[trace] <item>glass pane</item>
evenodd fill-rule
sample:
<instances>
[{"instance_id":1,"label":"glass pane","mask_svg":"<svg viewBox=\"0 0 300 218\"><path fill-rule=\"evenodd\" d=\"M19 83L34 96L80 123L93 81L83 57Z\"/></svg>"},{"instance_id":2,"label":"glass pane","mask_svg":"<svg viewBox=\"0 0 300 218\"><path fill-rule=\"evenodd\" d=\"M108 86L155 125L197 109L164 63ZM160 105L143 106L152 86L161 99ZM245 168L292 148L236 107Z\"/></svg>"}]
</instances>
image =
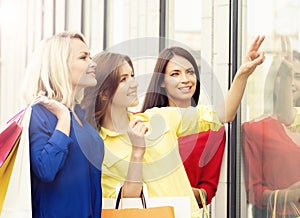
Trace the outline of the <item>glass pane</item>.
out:
<instances>
[{"instance_id":1,"label":"glass pane","mask_svg":"<svg viewBox=\"0 0 300 218\"><path fill-rule=\"evenodd\" d=\"M201 17L202 1L196 0L188 0L190 1L182 0L174 0L174 39L177 41L183 42L187 45L195 50L200 51L201 49Z\"/></svg>"},{"instance_id":2,"label":"glass pane","mask_svg":"<svg viewBox=\"0 0 300 218\"><path fill-rule=\"evenodd\" d=\"M159 0L146 1L134 0L109 0L108 3L108 15L107 19L108 21L107 25L108 29L108 40L107 44L109 48L127 40L144 37L159 37Z\"/></svg>"},{"instance_id":3,"label":"glass pane","mask_svg":"<svg viewBox=\"0 0 300 218\"><path fill-rule=\"evenodd\" d=\"M225 94L227 90L228 86L229 71L228 66L229 54L229 0L227 4L223 2L194 0L176 0L169 1L168 32L169 42L168 46L177 45L181 46L191 52L195 59L200 70L200 92L199 105L204 105L210 107L215 111L218 106L223 103ZM220 153L222 154L213 153L213 149L209 149L214 158L210 160L213 165L216 172L213 176L204 169L210 165L205 163L205 167L199 167L201 174L198 178L198 185L191 183L194 188L201 188L205 186L205 190L210 193L208 207L211 217L223 217L227 210L227 204L226 200L227 196L227 171L228 167L227 160L227 153ZM197 154L201 158L207 156L207 150ZM216 149L221 147L218 143L214 143ZM200 166L200 162L194 165ZM222 156L217 160L218 155ZM201 216L204 215L201 210Z\"/></svg>"},{"instance_id":4,"label":"glass pane","mask_svg":"<svg viewBox=\"0 0 300 218\"><path fill-rule=\"evenodd\" d=\"M131 111L139 111L150 80L159 50L159 0L149 0L145 1L135 0L109 0L107 7L108 12L106 17L107 21L107 29L106 36L107 34L106 50L129 55L133 62L135 73L135 77L139 84L138 94L140 101L140 105L134 108L131 108Z\"/></svg>"},{"instance_id":5,"label":"glass pane","mask_svg":"<svg viewBox=\"0 0 300 218\"><path fill-rule=\"evenodd\" d=\"M271 217L272 212L277 213L276 217L298 217L300 208L299 198L300 194L299 184L300 174L296 167L300 164L299 106L298 102L300 90L298 86L299 81L300 63L299 54L300 1L290 0L283 1L279 0L248 0L246 9L247 23L246 35L248 43L258 34L263 34L267 36L263 44L266 58L264 62L249 79L242 117L242 141L244 165L244 176L245 184L242 188L245 195L244 204L247 211L247 217Z\"/></svg>"}]
</instances>

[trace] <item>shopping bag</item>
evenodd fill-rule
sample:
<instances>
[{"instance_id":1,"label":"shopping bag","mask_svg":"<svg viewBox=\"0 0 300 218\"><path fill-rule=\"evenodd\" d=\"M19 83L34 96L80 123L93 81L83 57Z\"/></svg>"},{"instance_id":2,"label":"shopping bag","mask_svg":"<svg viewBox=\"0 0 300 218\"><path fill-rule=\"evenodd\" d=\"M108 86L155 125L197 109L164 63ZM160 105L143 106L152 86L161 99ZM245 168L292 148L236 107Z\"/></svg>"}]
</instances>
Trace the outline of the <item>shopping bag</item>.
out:
<instances>
[{"instance_id":1,"label":"shopping bag","mask_svg":"<svg viewBox=\"0 0 300 218\"><path fill-rule=\"evenodd\" d=\"M140 197L143 207L144 208L119 208L120 204L122 200L122 188L121 188L118 195L116 202L115 208L113 209L102 209L102 218L155 218L175 218L174 209L172 206L167 206L153 207L147 208L146 201L143 192L142 192Z\"/></svg>"},{"instance_id":2,"label":"shopping bag","mask_svg":"<svg viewBox=\"0 0 300 218\"><path fill-rule=\"evenodd\" d=\"M25 108L20 111L9 120L3 125L1 125L0 132L0 167L2 166L7 157L15 143L18 139L21 134L22 130L22 126L21 125L22 119L28 106L25 107Z\"/></svg>"},{"instance_id":3,"label":"shopping bag","mask_svg":"<svg viewBox=\"0 0 300 218\"><path fill-rule=\"evenodd\" d=\"M143 182L143 193L147 203L147 207L150 208L169 206L173 207L175 216L177 218L184 218L191 217L191 213L190 198L189 196L183 196L161 197L150 197L149 198L147 185ZM143 205L140 199L141 198L123 198L122 201L122 208L143 208ZM116 202L116 198L102 198L102 208L105 209L110 209L115 208ZM116 193L119 193L122 186L123 186L123 181L116 186Z\"/></svg>"},{"instance_id":4,"label":"shopping bag","mask_svg":"<svg viewBox=\"0 0 300 218\"><path fill-rule=\"evenodd\" d=\"M22 131L22 125L21 123L24 116L26 110L28 106L27 106L21 110L4 124L0 127L0 188L1 186L0 193L0 212L2 211L2 207L7 190L13 167L15 161L17 148L19 144L20 138Z\"/></svg>"},{"instance_id":5,"label":"shopping bag","mask_svg":"<svg viewBox=\"0 0 300 218\"><path fill-rule=\"evenodd\" d=\"M0 218L32 218L31 199L31 194L30 171L30 164L29 141L29 125L31 113L31 108L32 107L28 106L23 117L22 125L23 129L20 137L18 146L13 146L13 149L2 166L9 165L12 169L6 193L2 207L2 210L0 214ZM15 158L14 164L12 159ZM9 158L11 158L9 162Z\"/></svg>"},{"instance_id":6,"label":"shopping bag","mask_svg":"<svg viewBox=\"0 0 300 218\"><path fill-rule=\"evenodd\" d=\"M4 201L8 186L15 160L18 146L19 145L20 137L19 137L15 143L15 144L12 149L2 166L0 168L0 209L0 213L2 210L2 206Z\"/></svg>"}]
</instances>

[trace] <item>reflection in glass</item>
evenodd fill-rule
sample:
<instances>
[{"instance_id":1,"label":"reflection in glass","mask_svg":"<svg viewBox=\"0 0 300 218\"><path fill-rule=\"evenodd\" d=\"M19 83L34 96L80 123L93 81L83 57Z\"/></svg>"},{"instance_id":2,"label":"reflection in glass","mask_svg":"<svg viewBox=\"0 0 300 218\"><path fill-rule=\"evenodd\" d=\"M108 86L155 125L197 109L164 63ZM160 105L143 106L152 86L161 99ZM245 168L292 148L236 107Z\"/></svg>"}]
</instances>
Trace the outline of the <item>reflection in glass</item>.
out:
<instances>
[{"instance_id":1,"label":"reflection in glass","mask_svg":"<svg viewBox=\"0 0 300 218\"><path fill-rule=\"evenodd\" d=\"M281 51L274 54L271 65L267 74L264 87L264 113L263 115L242 124L242 132L243 152L245 164L245 172L247 200L252 206L252 213L253 217L273 217L271 214L276 214L274 217L296 217L300 215L300 205L299 201L300 197L300 172L297 170L300 163L300 110L293 105L299 97L295 84L296 79L295 75L300 71L300 64L299 56L297 51L291 52L290 40L286 37L281 37Z\"/></svg>"}]
</instances>

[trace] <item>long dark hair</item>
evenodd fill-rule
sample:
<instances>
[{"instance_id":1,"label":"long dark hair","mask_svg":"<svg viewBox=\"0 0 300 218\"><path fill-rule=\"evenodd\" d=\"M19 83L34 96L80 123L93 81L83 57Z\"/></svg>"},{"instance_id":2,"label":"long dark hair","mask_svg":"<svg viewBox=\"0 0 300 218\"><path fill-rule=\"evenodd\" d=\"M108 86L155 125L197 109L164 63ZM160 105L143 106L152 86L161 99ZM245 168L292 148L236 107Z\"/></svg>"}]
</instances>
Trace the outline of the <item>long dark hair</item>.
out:
<instances>
[{"instance_id":1,"label":"long dark hair","mask_svg":"<svg viewBox=\"0 0 300 218\"><path fill-rule=\"evenodd\" d=\"M188 51L183 48L179 47L171 47L165 49L161 51L157 60L151 80L147 90L142 108L142 112L148 109L155 107L164 107L168 106L168 97L164 87L162 89L161 85L164 80L165 72L166 67L171 58L173 58L175 55L180 56L188 60L192 65L195 71L196 76L197 80L196 85L196 89L194 95L192 96L191 103L192 106L196 106L198 103L200 92L200 79L199 70L196 62L193 56Z\"/></svg>"},{"instance_id":2,"label":"long dark hair","mask_svg":"<svg viewBox=\"0 0 300 218\"><path fill-rule=\"evenodd\" d=\"M98 129L102 126L103 120L110 102L111 102L115 93L120 82L120 78L119 67L126 61L132 68L134 71L133 65L131 60L128 56L121 54L109 52L101 52L94 57L93 60L97 65L95 73L96 75L97 85L94 87L89 87L85 89L84 93L84 97L82 101L82 106L86 111L86 118L94 127Z\"/></svg>"}]
</instances>

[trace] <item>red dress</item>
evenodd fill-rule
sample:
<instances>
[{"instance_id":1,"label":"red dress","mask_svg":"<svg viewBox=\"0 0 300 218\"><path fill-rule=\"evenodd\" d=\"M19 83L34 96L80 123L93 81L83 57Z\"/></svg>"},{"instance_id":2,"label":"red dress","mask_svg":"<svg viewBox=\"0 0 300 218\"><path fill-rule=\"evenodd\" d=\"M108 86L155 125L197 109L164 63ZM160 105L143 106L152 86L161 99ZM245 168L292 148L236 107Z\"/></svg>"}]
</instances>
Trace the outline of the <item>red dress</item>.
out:
<instances>
[{"instance_id":1,"label":"red dress","mask_svg":"<svg viewBox=\"0 0 300 218\"><path fill-rule=\"evenodd\" d=\"M245 166L246 188L248 201L259 208L262 208L261 198L264 190L269 189L269 190L284 189L296 182L300 180L300 172L299 168L300 164L300 147L288 136L284 127L279 121L271 117L268 117L258 121L245 122L242 126L242 131L243 147ZM298 202L296 207L300 208ZM282 208L278 208L279 212Z\"/></svg>"},{"instance_id":2,"label":"red dress","mask_svg":"<svg viewBox=\"0 0 300 218\"><path fill-rule=\"evenodd\" d=\"M225 130L224 126L217 131L213 131L211 130L195 134L182 137L178 138L179 150L180 154L189 180L192 187L200 189L201 188L205 189L207 193L206 203L209 204L217 191L217 187L219 179L222 159L225 146L226 137Z\"/></svg>"}]
</instances>

